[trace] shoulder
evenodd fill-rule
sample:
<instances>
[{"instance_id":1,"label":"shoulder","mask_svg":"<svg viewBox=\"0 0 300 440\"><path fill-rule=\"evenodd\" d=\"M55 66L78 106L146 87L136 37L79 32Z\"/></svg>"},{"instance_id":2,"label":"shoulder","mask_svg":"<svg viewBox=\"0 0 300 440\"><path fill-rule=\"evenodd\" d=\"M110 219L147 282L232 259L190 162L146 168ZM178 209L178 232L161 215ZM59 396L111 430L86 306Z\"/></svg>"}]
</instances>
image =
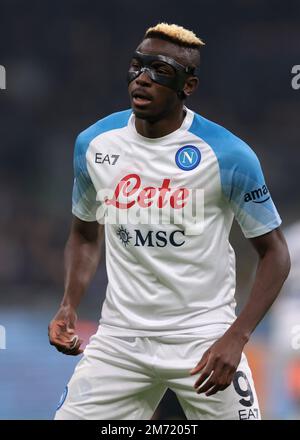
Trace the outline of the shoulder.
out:
<instances>
[{"instance_id":1,"label":"shoulder","mask_svg":"<svg viewBox=\"0 0 300 440\"><path fill-rule=\"evenodd\" d=\"M250 163L254 165L258 163L258 159L255 153L246 142L245 142L230 131L222 126L214 122L209 120L198 114L194 113L194 118L189 131L200 138L209 145L214 152L218 160L221 167L230 168L235 166L244 168L249 166Z\"/></svg>"},{"instance_id":2,"label":"shoulder","mask_svg":"<svg viewBox=\"0 0 300 440\"><path fill-rule=\"evenodd\" d=\"M81 154L86 151L90 143L94 138L103 133L125 127L128 123L129 118L132 112L131 108L126 110L122 111L111 114L99 120L95 123L90 126L83 131L77 136L75 146L75 150L77 154Z\"/></svg>"}]
</instances>

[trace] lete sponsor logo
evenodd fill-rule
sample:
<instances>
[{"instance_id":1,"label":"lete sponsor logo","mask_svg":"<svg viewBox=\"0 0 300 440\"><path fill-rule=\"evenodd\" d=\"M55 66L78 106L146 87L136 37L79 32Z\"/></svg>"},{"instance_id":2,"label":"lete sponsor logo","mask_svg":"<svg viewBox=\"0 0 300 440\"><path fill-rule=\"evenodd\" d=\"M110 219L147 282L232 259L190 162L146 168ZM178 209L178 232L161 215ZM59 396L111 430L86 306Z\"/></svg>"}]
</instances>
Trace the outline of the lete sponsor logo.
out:
<instances>
[{"instance_id":1,"label":"lete sponsor logo","mask_svg":"<svg viewBox=\"0 0 300 440\"><path fill-rule=\"evenodd\" d=\"M171 207L175 209L181 209L186 205L189 194L189 190L185 188L174 189L170 187L170 179L164 178L160 188L149 186L142 188L141 185L141 179L139 175L135 174L129 174L123 177L116 187L113 197L107 197L105 200L106 205L112 205L120 209L129 209L138 204L142 208L146 208L155 205L160 209L164 207L168 203L170 203Z\"/></svg>"},{"instance_id":2,"label":"lete sponsor logo","mask_svg":"<svg viewBox=\"0 0 300 440\"><path fill-rule=\"evenodd\" d=\"M160 186L143 185L141 178L138 174L131 173L124 176L117 184L114 190L110 189L103 189L97 192L97 200L101 202L97 212L97 219L99 223L122 224L179 224L184 225L186 235L196 235L202 233L203 229L204 215L204 190L200 189L179 188L171 186L171 179L167 178L163 178Z\"/></svg>"}]
</instances>

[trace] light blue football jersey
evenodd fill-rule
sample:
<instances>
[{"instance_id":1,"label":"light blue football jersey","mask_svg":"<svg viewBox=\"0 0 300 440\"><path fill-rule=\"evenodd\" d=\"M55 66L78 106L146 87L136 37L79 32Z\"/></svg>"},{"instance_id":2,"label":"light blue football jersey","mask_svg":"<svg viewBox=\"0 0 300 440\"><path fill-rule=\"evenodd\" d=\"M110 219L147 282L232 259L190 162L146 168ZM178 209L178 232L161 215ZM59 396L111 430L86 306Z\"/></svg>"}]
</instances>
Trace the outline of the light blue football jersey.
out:
<instances>
[{"instance_id":1,"label":"light blue football jersey","mask_svg":"<svg viewBox=\"0 0 300 440\"><path fill-rule=\"evenodd\" d=\"M106 263L108 278L108 284L100 321L100 329L104 334L139 336L195 333L205 335L216 335L225 330L235 319L235 254L229 242L229 233L235 216L246 238L256 237L267 233L278 227L281 221L270 195L257 157L248 145L224 128L185 108L186 116L180 128L170 134L160 138L145 138L135 130L135 117L131 110L115 113L97 122L79 135L76 142L74 160L75 175L73 193L73 215L85 221L105 222Z\"/></svg>"}]
</instances>

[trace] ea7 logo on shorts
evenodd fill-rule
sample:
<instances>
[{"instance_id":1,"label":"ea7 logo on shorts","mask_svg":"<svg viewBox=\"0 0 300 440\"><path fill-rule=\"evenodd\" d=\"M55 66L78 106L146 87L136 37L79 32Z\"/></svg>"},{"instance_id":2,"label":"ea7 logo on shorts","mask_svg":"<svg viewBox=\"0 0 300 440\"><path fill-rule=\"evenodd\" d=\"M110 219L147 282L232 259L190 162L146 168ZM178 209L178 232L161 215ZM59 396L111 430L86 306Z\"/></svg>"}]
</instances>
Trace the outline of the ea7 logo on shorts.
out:
<instances>
[{"instance_id":1,"label":"ea7 logo on shorts","mask_svg":"<svg viewBox=\"0 0 300 440\"><path fill-rule=\"evenodd\" d=\"M252 409L243 409L238 411L239 415L239 419L241 420L245 420L258 419L259 417L259 415L258 408L254 408Z\"/></svg>"},{"instance_id":2,"label":"ea7 logo on shorts","mask_svg":"<svg viewBox=\"0 0 300 440\"><path fill-rule=\"evenodd\" d=\"M263 186L252 191L248 192L244 195L244 200L246 203L251 201L255 203L263 203L270 199L270 196L269 191L266 185L263 185Z\"/></svg>"},{"instance_id":3,"label":"ea7 logo on shorts","mask_svg":"<svg viewBox=\"0 0 300 440\"><path fill-rule=\"evenodd\" d=\"M106 163L110 165L115 165L120 155L112 154L104 154L100 152L95 154L95 163L102 164Z\"/></svg>"},{"instance_id":4,"label":"ea7 logo on shorts","mask_svg":"<svg viewBox=\"0 0 300 440\"><path fill-rule=\"evenodd\" d=\"M192 145L186 145L178 150L176 154L175 159L177 166L183 170L187 171L192 170L198 166L201 160L201 154L198 148Z\"/></svg>"}]
</instances>

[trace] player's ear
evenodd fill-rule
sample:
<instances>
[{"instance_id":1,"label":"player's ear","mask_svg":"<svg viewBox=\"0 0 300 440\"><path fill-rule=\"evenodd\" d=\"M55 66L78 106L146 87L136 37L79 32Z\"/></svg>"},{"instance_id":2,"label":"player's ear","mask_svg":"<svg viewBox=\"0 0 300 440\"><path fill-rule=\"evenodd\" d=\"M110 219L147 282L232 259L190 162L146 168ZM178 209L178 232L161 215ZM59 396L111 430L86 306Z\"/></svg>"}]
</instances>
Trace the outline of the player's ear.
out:
<instances>
[{"instance_id":1,"label":"player's ear","mask_svg":"<svg viewBox=\"0 0 300 440\"><path fill-rule=\"evenodd\" d=\"M187 78L187 79L184 86L183 91L184 92L186 96L188 96L192 95L197 88L199 83L199 79L195 76L191 76Z\"/></svg>"}]
</instances>

